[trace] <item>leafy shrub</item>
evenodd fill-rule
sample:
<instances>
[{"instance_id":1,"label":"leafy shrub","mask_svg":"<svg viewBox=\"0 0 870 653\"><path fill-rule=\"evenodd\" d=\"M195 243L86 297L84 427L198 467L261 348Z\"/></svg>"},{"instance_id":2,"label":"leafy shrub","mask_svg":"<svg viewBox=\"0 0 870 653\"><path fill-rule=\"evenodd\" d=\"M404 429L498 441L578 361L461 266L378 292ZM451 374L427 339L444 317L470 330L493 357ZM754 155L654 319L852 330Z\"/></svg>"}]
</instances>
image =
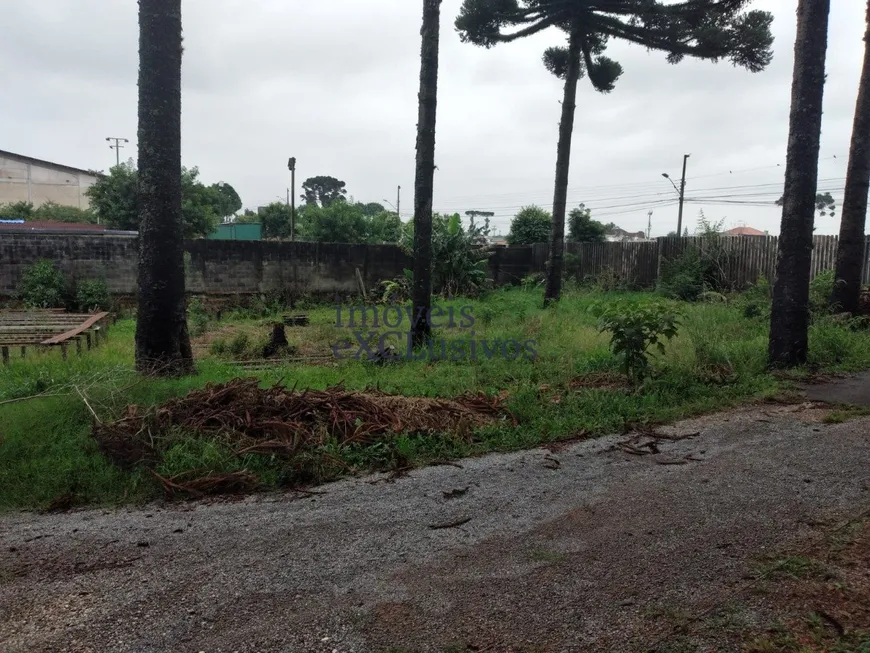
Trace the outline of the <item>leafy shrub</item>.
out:
<instances>
[{"instance_id":1,"label":"leafy shrub","mask_svg":"<svg viewBox=\"0 0 870 653\"><path fill-rule=\"evenodd\" d=\"M403 276L394 279L381 282L381 286L383 291L381 299L383 303L390 304L404 303L410 299L412 288L413 272L409 269L404 269Z\"/></svg>"},{"instance_id":2,"label":"leafy shrub","mask_svg":"<svg viewBox=\"0 0 870 653\"><path fill-rule=\"evenodd\" d=\"M808 364L826 367L838 366L848 361L862 358L860 353L863 348L860 340L854 337L853 329L857 320L850 320L844 323L838 321L833 316L819 316L810 327L809 332L810 345L808 355Z\"/></svg>"},{"instance_id":3,"label":"leafy shrub","mask_svg":"<svg viewBox=\"0 0 870 653\"><path fill-rule=\"evenodd\" d=\"M692 302L696 301L707 288L707 280L710 275L709 265L701 257L698 251L692 248L676 258L662 261L660 280L658 286L658 291L669 298Z\"/></svg>"},{"instance_id":4,"label":"leafy shrub","mask_svg":"<svg viewBox=\"0 0 870 653\"><path fill-rule=\"evenodd\" d=\"M210 347L210 351L213 355L218 356L222 356L226 354L228 350L227 342L222 338L218 338L211 343Z\"/></svg>"},{"instance_id":5,"label":"leafy shrub","mask_svg":"<svg viewBox=\"0 0 870 653\"><path fill-rule=\"evenodd\" d=\"M549 241L552 223L552 217L550 213L539 207L533 205L524 207L519 211L511 221L510 232L507 237L508 245L531 245L537 243L545 243Z\"/></svg>"},{"instance_id":6,"label":"leafy shrub","mask_svg":"<svg viewBox=\"0 0 870 653\"><path fill-rule=\"evenodd\" d=\"M488 229L471 223L467 230L462 227L459 213L448 217L435 214L433 218L432 245L432 275L433 291L444 296L463 296L474 297L479 295L491 286L488 271L488 259L491 254L488 248L487 237ZM413 228L410 222L403 234L401 246L407 252L412 254Z\"/></svg>"},{"instance_id":7,"label":"leafy shrub","mask_svg":"<svg viewBox=\"0 0 870 653\"><path fill-rule=\"evenodd\" d=\"M750 319L758 318L763 319L769 319L770 315L772 296L772 292L770 282L764 275L760 275L756 283L751 286L741 293L736 302L737 306L742 309L744 317Z\"/></svg>"},{"instance_id":8,"label":"leafy shrub","mask_svg":"<svg viewBox=\"0 0 870 653\"><path fill-rule=\"evenodd\" d=\"M568 240L575 242L601 242L605 241L609 226L595 220L591 216L591 210L586 208L584 204L580 204L578 208L573 209L568 216Z\"/></svg>"},{"instance_id":9,"label":"leafy shrub","mask_svg":"<svg viewBox=\"0 0 870 653\"><path fill-rule=\"evenodd\" d=\"M812 314L817 315L831 314L830 299L833 291L835 279L835 274L833 270L826 270L818 274L811 280L809 288L809 307Z\"/></svg>"},{"instance_id":10,"label":"leafy shrub","mask_svg":"<svg viewBox=\"0 0 870 653\"><path fill-rule=\"evenodd\" d=\"M711 303L728 303L728 298L724 295L718 292L712 291L705 291L699 296L699 300L704 302Z\"/></svg>"},{"instance_id":11,"label":"leafy shrub","mask_svg":"<svg viewBox=\"0 0 870 653\"><path fill-rule=\"evenodd\" d=\"M19 295L28 308L59 308L65 306L68 286L67 281L63 273L50 260L39 260L24 271L19 288Z\"/></svg>"},{"instance_id":12,"label":"leafy shrub","mask_svg":"<svg viewBox=\"0 0 870 653\"><path fill-rule=\"evenodd\" d=\"M242 358L248 349L250 342L249 336L246 333L242 332L235 335L228 344L227 348L227 352L231 355L237 358Z\"/></svg>"},{"instance_id":13,"label":"leafy shrub","mask_svg":"<svg viewBox=\"0 0 870 653\"><path fill-rule=\"evenodd\" d=\"M581 263L581 259L579 255L568 252L565 252L563 260L563 277L568 280L580 281L580 275L582 270Z\"/></svg>"},{"instance_id":14,"label":"leafy shrub","mask_svg":"<svg viewBox=\"0 0 870 653\"><path fill-rule=\"evenodd\" d=\"M199 336L205 333L207 329L209 320L208 315L202 302L198 297L193 297L188 304L188 322L191 335Z\"/></svg>"},{"instance_id":15,"label":"leafy shrub","mask_svg":"<svg viewBox=\"0 0 870 653\"><path fill-rule=\"evenodd\" d=\"M676 335L680 324L678 313L667 304L659 302L636 303L627 301L598 302L592 308L599 318L599 331L611 333L611 348L614 354L621 358L623 373L636 382L649 375L649 349L655 347L663 354L665 349L664 340L669 340Z\"/></svg>"},{"instance_id":16,"label":"leafy shrub","mask_svg":"<svg viewBox=\"0 0 870 653\"><path fill-rule=\"evenodd\" d=\"M679 256L662 262L660 279L658 286L659 292L670 298L693 302L699 300L705 292L723 293L732 289L726 272L731 254L726 248L722 233L724 219L716 223L709 222L701 211L696 232L697 240L689 245Z\"/></svg>"},{"instance_id":17,"label":"leafy shrub","mask_svg":"<svg viewBox=\"0 0 870 653\"><path fill-rule=\"evenodd\" d=\"M110 297L108 288L106 282L101 279L92 279L79 282L76 289L76 303L78 310L86 312L101 310L107 310L110 305Z\"/></svg>"},{"instance_id":18,"label":"leafy shrub","mask_svg":"<svg viewBox=\"0 0 870 653\"><path fill-rule=\"evenodd\" d=\"M521 281L521 285L524 290L529 291L533 290L541 285L544 281L544 275L540 273L533 273L525 276Z\"/></svg>"},{"instance_id":19,"label":"leafy shrub","mask_svg":"<svg viewBox=\"0 0 870 653\"><path fill-rule=\"evenodd\" d=\"M609 266L604 268L596 275L590 278L587 285L594 291L603 292L611 292L627 290L631 284L617 273L614 268Z\"/></svg>"}]
</instances>

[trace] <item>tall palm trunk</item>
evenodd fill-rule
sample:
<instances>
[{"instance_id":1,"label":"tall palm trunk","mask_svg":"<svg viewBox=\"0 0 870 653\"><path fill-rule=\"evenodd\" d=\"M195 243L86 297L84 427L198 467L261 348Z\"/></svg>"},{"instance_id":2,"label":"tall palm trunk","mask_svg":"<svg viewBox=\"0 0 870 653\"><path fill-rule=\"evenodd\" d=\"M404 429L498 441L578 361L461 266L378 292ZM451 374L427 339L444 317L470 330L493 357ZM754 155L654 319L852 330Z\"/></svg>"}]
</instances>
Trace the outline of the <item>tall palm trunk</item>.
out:
<instances>
[{"instance_id":1,"label":"tall palm trunk","mask_svg":"<svg viewBox=\"0 0 870 653\"><path fill-rule=\"evenodd\" d=\"M414 201L413 285L412 294L416 320L412 328L414 345L419 345L428 340L431 334L429 318L432 288L431 272L432 266L432 211L434 187L435 153L435 140L439 54L440 8L441 0L423 0L423 19L421 31L421 59L416 152L415 194Z\"/></svg>"},{"instance_id":2,"label":"tall palm trunk","mask_svg":"<svg viewBox=\"0 0 870 653\"><path fill-rule=\"evenodd\" d=\"M193 360L186 320L181 191L181 81L182 42L181 0L139 0L140 56L138 118L138 207L140 220L139 235L139 303L136 332L136 367L140 372L161 375L176 375L193 372Z\"/></svg>"},{"instance_id":3,"label":"tall palm trunk","mask_svg":"<svg viewBox=\"0 0 870 653\"><path fill-rule=\"evenodd\" d=\"M576 93L581 71L581 33L575 28L569 37L568 58L565 79L557 154L552 221L544 302L547 304L558 301L561 292L564 257L565 226L570 157L576 104Z\"/></svg>"},{"instance_id":4,"label":"tall palm trunk","mask_svg":"<svg viewBox=\"0 0 870 653\"><path fill-rule=\"evenodd\" d=\"M854 119L841 222L835 276L836 281L830 302L842 311L857 312L861 286L861 277L864 260L865 225L870 187L870 0L868 0L865 37L865 53Z\"/></svg>"},{"instance_id":5,"label":"tall palm trunk","mask_svg":"<svg viewBox=\"0 0 870 653\"><path fill-rule=\"evenodd\" d=\"M782 216L769 341L769 365L777 367L792 367L806 362L808 345L809 301L809 285L822 113L830 0L799 0L797 12L798 19L793 76L789 134Z\"/></svg>"}]
</instances>

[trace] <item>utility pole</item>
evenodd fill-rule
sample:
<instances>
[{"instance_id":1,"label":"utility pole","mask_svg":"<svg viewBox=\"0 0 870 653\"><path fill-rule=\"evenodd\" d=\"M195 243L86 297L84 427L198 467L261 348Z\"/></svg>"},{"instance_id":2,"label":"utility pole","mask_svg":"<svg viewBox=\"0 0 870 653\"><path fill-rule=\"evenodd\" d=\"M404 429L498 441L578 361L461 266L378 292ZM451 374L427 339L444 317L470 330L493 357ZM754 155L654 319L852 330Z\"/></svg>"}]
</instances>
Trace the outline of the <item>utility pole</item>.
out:
<instances>
[{"instance_id":1,"label":"utility pole","mask_svg":"<svg viewBox=\"0 0 870 653\"><path fill-rule=\"evenodd\" d=\"M397 201L396 206L397 214L401 220L400 205L401 186L399 184L397 191Z\"/></svg>"},{"instance_id":2,"label":"utility pole","mask_svg":"<svg viewBox=\"0 0 870 653\"><path fill-rule=\"evenodd\" d=\"M114 145L110 145L110 149L116 150L116 166L120 165L120 149L125 146L119 144L122 142L127 143L130 141L125 138L107 137L106 140L108 142L114 141L116 143Z\"/></svg>"},{"instance_id":3,"label":"utility pole","mask_svg":"<svg viewBox=\"0 0 870 653\"><path fill-rule=\"evenodd\" d=\"M678 234L681 234L684 201L685 195L687 161L691 154L685 154L683 160L682 174L680 190L678 221Z\"/></svg>"},{"instance_id":4,"label":"utility pole","mask_svg":"<svg viewBox=\"0 0 870 653\"><path fill-rule=\"evenodd\" d=\"M679 197L679 203L678 222L677 235L682 236L682 220L685 195L687 161L691 154L685 154L683 160L681 183L678 189L668 173L662 173L662 176L669 181L677 192Z\"/></svg>"},{"instance_id":5,"label":"utility pole","mask_svg":"<svg viewBox=\"0 0 870 653\"><path fill-rule=\"evenodd\" d=\"M650 239L651 233L651 220L653 213L651 209L648 213L648 222L647 235L647 239Z\"/></svg>"},{"instance_id":6,"label":"utility pole","mask_svg":"<svg viewBox=\"0 0 870 653\"><path fill-rule=\"evenodd\" d=\"M290 218L291 222L290 227L290 239L293 243L295 236L295 177L296 161L295 157L291 157L288 162L288 167L291 173L291 188L288 192L288 196L290 199L291 206L290 211Z\"/></svg>"}]
</instances>

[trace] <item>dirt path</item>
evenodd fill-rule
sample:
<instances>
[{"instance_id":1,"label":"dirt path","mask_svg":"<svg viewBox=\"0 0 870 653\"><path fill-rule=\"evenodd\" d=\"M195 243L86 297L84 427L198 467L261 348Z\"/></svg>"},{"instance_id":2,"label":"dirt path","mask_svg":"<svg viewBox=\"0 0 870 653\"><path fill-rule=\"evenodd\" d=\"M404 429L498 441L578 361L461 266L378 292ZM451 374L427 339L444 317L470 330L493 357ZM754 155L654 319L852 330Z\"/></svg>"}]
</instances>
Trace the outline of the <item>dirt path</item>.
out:
<instances>
[{"instance_id":1,"label":"dirt path","mask_svg":"<svg viewBox=\"0 0 870 653\"><path fill-rule=\"evenodd\" d=\"M177 651L239 652L582 651L644 651L671 632L674 614L695 615L740 591L759 556L816 539L826 529L870 506L870 417L831 426L817 421L823 411L804 407L761 406L679 424L663 432L697 436L644 448L646 438L633 443L641 451L659 448L659 454L640 455L615 446L627 436L598 439L553 452L541 450L462 461L462 468L442 466L419 470L392 483L358 479L325 486L322 495L257 498L231 503L195 504L124 511L89 511L47 516L25 514L0 516L0 649L1 653Z\"/></svg>"}]
</instances>

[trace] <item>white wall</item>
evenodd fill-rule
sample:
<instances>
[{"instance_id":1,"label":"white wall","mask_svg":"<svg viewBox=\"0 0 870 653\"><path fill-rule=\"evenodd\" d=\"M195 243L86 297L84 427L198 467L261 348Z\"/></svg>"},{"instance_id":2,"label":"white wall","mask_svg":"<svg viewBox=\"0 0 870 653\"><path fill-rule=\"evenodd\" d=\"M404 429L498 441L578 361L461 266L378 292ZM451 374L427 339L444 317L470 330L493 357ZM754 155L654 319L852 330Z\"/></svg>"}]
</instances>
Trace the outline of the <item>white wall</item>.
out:
<instances>
[{"instance_id":1,"label":"white wall","mask_svg":"<svg viewBox=\"0 0 870 653\"><path fill-rule=\"evenodd\" d=\"M89 207L89 201L84 193L97 180L95 176L40 164L24 162L10 157L0 156L0 204L22 201L29 201L36 207L50 201L61 205L72 206L84 209Z\"/></svg>"}]
</instances>

